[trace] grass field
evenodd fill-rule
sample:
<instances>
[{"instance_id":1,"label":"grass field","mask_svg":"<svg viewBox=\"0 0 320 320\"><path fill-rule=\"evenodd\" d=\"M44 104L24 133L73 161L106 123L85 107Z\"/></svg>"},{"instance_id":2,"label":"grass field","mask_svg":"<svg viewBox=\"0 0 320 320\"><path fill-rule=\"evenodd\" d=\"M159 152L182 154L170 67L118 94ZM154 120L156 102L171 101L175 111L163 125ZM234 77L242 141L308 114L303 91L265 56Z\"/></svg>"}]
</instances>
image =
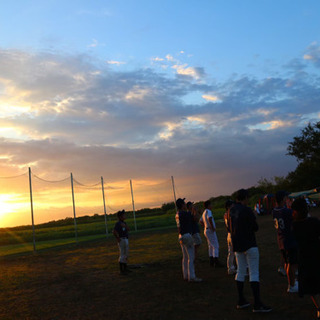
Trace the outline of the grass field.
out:
<instances>
[{"instance_id":1,"label":"grass field","mask_svg":"<svg viewBox=\"0 0 320 320\"><path fill-rule=\"evenodd\" d=\"M211 269L208 263L206 242L201 245L200 260L196 265L196 275L204 279L204 283L187 283L182 280L181 263L181 250L177 240L177 233L174 228L141 232L130 235L130 264L142 265L127 276L120 276L118 270L118 251L114 239L108 238L41 251L36 254L0 257L0 319L56 320L73 319L197 319L314 319L315 311L309 297L300 298L295 294L286 294L287 279L278 275L277 271L280 257L276 242L276 233L270 216L263 216L258 218L260 229L257 234L257 238L260 254L261 290L262 300L273 307L274 311L269 314L253 314L251 309L237 311L235 307L237 299L234 277L226 275L226 269ZM226 233L222 223L217 223L217 231L220 244L221 260L225 262L227 250L226 245ZM245 288L247 298L252 301L248 282ZM312 213L320 218L320 211Z\"/></svg>"},{"instance_id":2,"label":"grass field","mask_svg":"<svg viewBox=\"0 0 320 320\"><path fill-rule=\"evenodd\" d=\"M12 229L0 229L0 256L6 256L4 255L29 253L33 251L33 241L32 226L20 227ZM39 250L62 246L69 244L76 243L75 230L72 218L71 223L67 225L63 226L43 227L36 226L35 229L36 249ZM155 229L171 227L175 226L174 214L165 213L167 214L145 215L137 215L136 220L137 232L142 232L149 229ZM98 222L96 221L88 223L78 223L77 228L77 238L78 242L85 242L89 240L101 239L106 237L106 228L103 215ZM111 236L114 225L117 220L115 216L109 216L107 223L109 236L110 234ZM134 232L135 228L133 216L129 214L128 219L126 220L131 230ZM223 209L215 211L217 219L223 217Z\"/></svg>"}]
</instances>

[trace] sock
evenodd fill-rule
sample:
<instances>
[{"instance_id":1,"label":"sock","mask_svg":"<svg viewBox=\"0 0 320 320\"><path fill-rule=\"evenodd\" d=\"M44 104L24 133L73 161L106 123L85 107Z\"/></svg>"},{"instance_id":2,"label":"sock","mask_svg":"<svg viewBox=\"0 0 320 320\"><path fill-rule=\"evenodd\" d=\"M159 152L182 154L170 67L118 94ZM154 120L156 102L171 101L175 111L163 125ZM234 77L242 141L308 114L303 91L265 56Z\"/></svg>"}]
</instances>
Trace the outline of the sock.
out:
<instances>
[{"instance_id":1,"label":"sock","mask_svg":"<svg viewBox=\"0 0 320 320\"><path fill-rule=\"evenodd\" d=\"M244 282L240 281L236 281L237 288L238 292L239 302L240 303L244 301L245 301L244 294L243 295L244 286Z\"/></svg>"},{"instance_id":2,"label":"sock","mask_svg":"<svg viewBox=\"0 0 320 320\"><path fill-rule=\"evenodd\" d=\"M261 304L260 297L260 283L255 281L251 282L250 283L253 294L254 298L254 304L255 306L259 306Z\"/></svg>"}]
</instances>

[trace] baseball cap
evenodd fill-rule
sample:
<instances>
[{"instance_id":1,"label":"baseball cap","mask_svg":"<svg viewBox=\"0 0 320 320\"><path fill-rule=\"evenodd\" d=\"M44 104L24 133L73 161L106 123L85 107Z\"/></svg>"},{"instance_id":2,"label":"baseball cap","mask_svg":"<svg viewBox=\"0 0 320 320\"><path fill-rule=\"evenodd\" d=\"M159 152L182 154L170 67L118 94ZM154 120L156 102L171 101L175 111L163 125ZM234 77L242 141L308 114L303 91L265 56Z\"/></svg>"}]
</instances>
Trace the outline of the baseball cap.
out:
<instances>
[{"instance_id":1,"label":"baseball cap","mask_svg":"<svg viewBox=\"0 0 320 320\"><path fill-rule=\"evenodd\" d=\"M182 208L181 207L185 202L185 198L179 198L176 200L176 204L178 208Z\"/></svg>"}]
</instances>

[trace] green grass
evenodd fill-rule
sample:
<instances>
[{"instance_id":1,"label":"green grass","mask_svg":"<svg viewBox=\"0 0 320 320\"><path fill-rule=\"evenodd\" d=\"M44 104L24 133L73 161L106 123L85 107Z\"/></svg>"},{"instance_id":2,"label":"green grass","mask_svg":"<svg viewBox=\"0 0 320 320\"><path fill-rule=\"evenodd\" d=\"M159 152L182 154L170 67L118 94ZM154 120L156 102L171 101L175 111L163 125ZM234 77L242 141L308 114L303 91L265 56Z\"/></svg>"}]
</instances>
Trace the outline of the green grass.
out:
<instances>
[{"instance_id":1,"label":"green grass","mask_svg":"<svg viewBox=\"0 0 320 320\"><path fill-rule=\"evenodd\" d=\"M142 266L126 276L120 276L118 269L118 250L115 239L111 237L98 239L94 241L81 242L77 245L67 245L52 249L46 249L29 255L1 257L0 270L0 319L56 320L60 319L77 320L164 320L206 320L210 319L241 320L292 319L290 320L315 319L315 310L309 297L299 298L297 294L286 294L287 278L279 276L277 272L280 258L276 234L271 216L262 216L258 218L259 229L257 239L260 255L260 272L261 294L263 302L273 307L273 312L267 315L253 314L251 308L244 310L236 310L237 292L234 277L227 275L226 268L213 269L209 266L207 244L202 233L203 244L199 247L199 258L196 263L196 274L205 280L201 283L188 283L182 280L181 263L181 249L178 241L177 232L174 228L168 229L133 232L130 238L130 253L129 264ZM222 263L226 264L227 248L225 223L217 221L217 232L220 248L220 258ZM248 280L245 284L245 295L249 302L253 302L252 294Z\"/></svg>"},{"instance_id":2,"label":"green grass","mask_svg":"<svg viewBox=\"0 0 320 320\"><path fill-rule=\"evenodd\" d=\"M75 234L75 228L74 224L68 224L70 225L60 226L59 225L50 227L46 226L40 228L35 225L35 230L36 250L40 250L76 243ZM0 256L25 253L33 251L33 235L31 226L24 229L20 227L15 229L16 230L1 229L0 234ZM146 230L157 230L165 228L175 227L175 218L174 214L166 213L168 214L150 215L136 216L137 233ZM105 221L102 219L99 221L77 224L77 234L79 242L89 241L102 238L106 236L106 230ZM108 234L112 236L112 230L117 220L115 216L111 217L108 217L107 226L108 224ZM126 221L130 229L130 233L135 232L134 220L132 214L128 216ZM214 210L215 218L218 221L223 215L224 209Z\"/></svg>"}]
</instances>

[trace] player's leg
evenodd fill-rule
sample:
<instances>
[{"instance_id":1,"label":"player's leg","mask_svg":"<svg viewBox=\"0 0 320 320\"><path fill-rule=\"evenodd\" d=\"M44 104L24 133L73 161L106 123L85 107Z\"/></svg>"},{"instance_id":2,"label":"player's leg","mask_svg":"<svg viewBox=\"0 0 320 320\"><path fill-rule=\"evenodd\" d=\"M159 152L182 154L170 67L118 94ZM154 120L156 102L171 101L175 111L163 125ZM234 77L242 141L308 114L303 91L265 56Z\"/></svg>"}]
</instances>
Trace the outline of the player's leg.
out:
<instances>
[{"instance_id":1,"label":"player's leg","mask_svg":"<svg viewBox=\"0 0 320 320\"><path fill-rule=\"evenodd\" d=\"M208 246L208 253L211 267L212 266L214 266L214 260L213 253L214 255L213 248L212 233L213 233L210 229L206 229L205 232L205 236L207 240Z\"/></svg>"},{"instance_id":2,"label":"player's leg","mask_svg":"<svg viewBox=\"0 0 320 320\"><path fill-rule=\"evenodd\" d=\"M213 251L214 263L214 267L223 267L223 266L219 260L219 243L216 232L214 232L213 237Z\"/></svg>"},{"instance_id":3,"label":"player's leg","mask_svg":"<svg viewBox=\"0 0 320 320\"><path fill-rule=\"evenodd\" d=\"M187 246L186 249L188 257L188 280L191 281L195 280L196 279L194 265L194 258L195 254L194 251L194 247L193 245L191 246Z\"/></svg>"},{"instance_id":4,"label":"player's leg","mask_svg":"<svg viewBox=\"0 0 320 320\"><path fill-rule=\"evenodd\" d=\"M295 279L295 275L297 268L297 261L298 263L297 256L297 252L296 248L285 251L287 252L286 253L287 270L288 284L288 288L287 292L290 293L297 293L298 291L298 281L297 283Z\"/></svg>"},{"instance_id":5,"label":"player's leg","mask_svg":"<svg viewBox=\"0 0 320 320\"><path fill-rule=\"evenodd\" d=\"M246 271L247 262L246 261L245 253L241 252L235 252L235 254L238 266L238 271L236 277L235 277L238 295L238 300L237 309L242 309L250 306L250 303L245 299L244 294L244 283Z\"/></svg>"},{"instance_id":6,"label":"player's leg","mask_svg":"<svg viewBox=\"0 0 320 320\"><path fill-rule=\"evenodd\" d=\"M257 247L251 247L247 252L247 262L249 270L249 279L251 288L254 298L254 305L253 312L268 312L272 311L272 308L263 304L260 297L260 290L259 269L259 251Z\"/></svg>"},{"instance_id":7,"label":"player's leg","mask_svg":"<svg viewBox=\"0 0 320 320\"><path fill-rule=\"evenodd\" d=\"M184 280L188 280L188 256L186 247L181 241L180 243L182 251L182 268L183 278Z\"/></svg>"}]
</instances>

